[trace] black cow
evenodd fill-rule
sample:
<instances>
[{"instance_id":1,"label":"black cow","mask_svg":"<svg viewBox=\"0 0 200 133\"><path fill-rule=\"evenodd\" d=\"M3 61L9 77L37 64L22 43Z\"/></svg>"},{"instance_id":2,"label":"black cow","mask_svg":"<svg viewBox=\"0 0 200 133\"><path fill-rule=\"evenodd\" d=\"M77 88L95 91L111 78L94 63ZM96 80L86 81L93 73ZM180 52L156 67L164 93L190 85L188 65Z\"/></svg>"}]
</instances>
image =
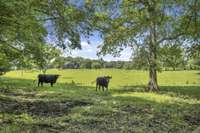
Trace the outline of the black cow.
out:
<instances>
[{"instance_id":1,"label":"black cow","mask_svg":"<svg viewBox=\"0 0 200 133\"><path fill-rule=\"evenodd\" d=\"M43 86L43 83L50 83L51 85L52 87L54 83L56 83L57 80L60 75L52 75L54 74L51 75L47 74L49 75L45 74L39 74L38 77L38 87L41 83L41 86Z\"/></svg>"},{"instance_id":2,"label":"black cow","mask_svg":"<svg viewBox=\"0 0 200 133\"><path fill-rule=\"evenodd\" d=\"M106 76L102 77L97 77L96 80L96 92L98 88L100 91L101 86L103 91L104 91L104 86L108 91L108 87L110 79L112 79L112 77L110 76Z\"/></svg>"}]
</instances>

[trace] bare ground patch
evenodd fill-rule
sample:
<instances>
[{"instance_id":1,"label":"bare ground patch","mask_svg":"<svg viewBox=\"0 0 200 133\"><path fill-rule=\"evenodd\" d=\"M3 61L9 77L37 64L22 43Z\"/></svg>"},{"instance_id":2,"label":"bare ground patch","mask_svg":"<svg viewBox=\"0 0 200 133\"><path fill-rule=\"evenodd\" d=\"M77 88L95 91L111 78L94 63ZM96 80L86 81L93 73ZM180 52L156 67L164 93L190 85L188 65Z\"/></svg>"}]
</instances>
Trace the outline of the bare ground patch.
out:
<instances>
[{"instance_id":1,"label":"bare ground patch","mask_svg":"<svg viewBox=\"0 0 200 133\"><path fill-rule=\"evenodd\" d=\"M192 113L194 114L190 114L184 115L184 120L190 125L195 125L200 126L200 114L198 113Z\"/></svg>"},{"instance_id":2,"label":"bare ground patch","mask_svg":"<svg viewBox=\"0 0 200 133\"><path fill-rule=\"evenodd\" d=\"M26 113L30 115L45 116L61 116L68 113L73 107L80 106L84 106L92 104L92 103L87 101L71 100L65 100L61 101L53 100L18 100L7 97L0 97L0 113L4 113L19 114Z\"/></svg>"}]
</instances>

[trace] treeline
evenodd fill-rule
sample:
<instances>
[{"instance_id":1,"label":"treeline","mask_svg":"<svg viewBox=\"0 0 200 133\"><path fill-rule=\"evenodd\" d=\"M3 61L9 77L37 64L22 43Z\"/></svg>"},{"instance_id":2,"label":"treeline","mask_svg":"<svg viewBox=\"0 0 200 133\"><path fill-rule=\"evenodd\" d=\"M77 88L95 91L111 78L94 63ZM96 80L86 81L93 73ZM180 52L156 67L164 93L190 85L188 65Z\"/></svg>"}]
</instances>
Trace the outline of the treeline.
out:
<instances>
[{"instance_id":1,"label":"treeline","mask_svg":"<svg viewBox=\"0 0 200 133\"><path fill-rule=\"evenodd\" d=\"M129 69L140 70L148 70L149 68L149 52L147 48L142 46L134 50L132 57L129 61L104 61L102 58L97 60L86 59L81 57L75 57L77 58L69 57L64 57L60 56L53 59L55 60L50 64L49 64L48 68L69 69L94 69L109 68L122 69L126 69L131 70ZM179 70L200 70L200 53L194 51L200 51L200 45L196 45L192 47L189 49L184 47L179 43L171 43L165 45L158 48L157 67L158 71Z\"/></svg>"},{"instance_id":2,"label":"treeline","mask_svg":"<svg viewBox=\"0 0 200 133\"><path fill-rule=\"evenodd\" d=\"M141 56L140 59L135 56L131 61L106 61L102 59L95 60L82 58L83 57L57 57L53 62L49 64L48 68L67 69L110 69L110 68L114 69L118 69L137 70L148 70L149 65L147 60L142 60ZM199 70L200 68L200 59L190 59L186 60L182 55L179 59L175 59L178 61L170 61L170 58L164 58L164 57L159 60L158 64L158 70L160 71L179 70ZM177 56L179 55L175 55L173 56ZM171 58L172 60L173 58L173 57Z\"/></svg>"},{"instance_id":3,"label":"treeline","mask_svg":"<svg viewBox=\"0 0 200 133\"><path fill-rule=\"evenodd\" d=\"M50 68L67 69L98 69L107 68L124 69L135 69L133 64L132 61L105 61L102 59L95 60L93 59L88 59L80 57L73 57L75 58L68 56L70 57L58 57L47 67Z\"/></svg>"}]
</instances>

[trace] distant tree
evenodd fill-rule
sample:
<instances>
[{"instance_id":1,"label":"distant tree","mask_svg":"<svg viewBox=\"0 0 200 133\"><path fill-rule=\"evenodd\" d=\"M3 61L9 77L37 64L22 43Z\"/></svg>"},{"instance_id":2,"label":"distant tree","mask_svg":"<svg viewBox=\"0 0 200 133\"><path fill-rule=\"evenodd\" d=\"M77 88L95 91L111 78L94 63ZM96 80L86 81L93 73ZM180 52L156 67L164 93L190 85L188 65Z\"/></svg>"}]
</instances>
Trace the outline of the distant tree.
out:
<instances>
[{"instance_id":1,"label":"distant tree","mask_svg":"<svg viewBox=\"0 0 200 133\"><path fill-rule=\"evenodd\" d=\"M67 61L67 58L62 56L55 58L55 60L51 63L54 68L62 68Z\"/></svg>"},{"instance_id":2,"label":"distant tree","mask_svg":"<svg viewBox=\"0 0 200 133\"><path fill-rule=\"evenodd\" d=\"M71 61L73 61L80 64L84 59L81 57L75 57L77 58L73 58L73 60Z\"/></svg>"},{"instance_id":3,"label":"distant tree","mask_svg":"<svg viewBox=\"0 0 200 133\"><path fill-rule=\"evenodd\" d=\"M200 58L197 59L197 57L194 61L194 65L198 66L198 69L200 69Z\"/></svg>"},{"instance_id":4,"label":"distant tree","mask_svg":"<svg viewBox=\"0 0 200 133\"><path fill-rule=\"evenodd\" d=\"M79 64L75 62L68 62L64 64L62 68L63 69L79 69L80 68L80 64Z\"/></svg>"},{"instance_id":5,"label":"distant tree","mask_svg":"<svg viewBox=\"0 0 200 133\"><path fill-rule=\"evenodd\" d=\"M102 68L102 67L101 63L97 62L92 62L92 67L91 65L92 69L98 69Z\"/></svg>"},{"instance_id":6,"label":"distant tree","mask_svg":"<svg viewBox=\"0 0 200 133\"><path fill-rule=\"evenodd\" d=\"M104 65L105 68L115 68L116 66L116 62L112 61L108 62L107 61Z\"/></svg>"},{"instance_id":7,"label":"distant tree","mask_svg":"<svg viewBox=\"0 0 200 133\"><path fill-rule=\"evenodd\" d=\"M88 59L84 60L80 65L80 68L87 69L91 69L92 67L92 61Z\"/></svg>"},{"instance_id":8,"label":"distant tree","mask_svg":"<svg viewBox=\"0 0 200 133\"><path fill-rule=\"evenodd\" d=\"M122 69L124 65L124 62L122 61L116 61L116 65L115 68L120 69Z\"/></svg>"},{"instance_id":9,"label":"distant tree","mask_svg":"<svg viewBox=\"0 0 200 133\"><path fill-rule=\"evenodd\" d=\"M186 52L187 52L189 60L190 60L189 64L191 69L195 69L197 65L198 69L200 69L200 43L195 43L197 44L192 45L192 47L189 47Z\"/></svg>"},{"instance_id":10,"label":"distant tree","mask_svg":"<svg viewBox=\"0 0 200 133\"><path fill-rule=\"evenodd\" d=\"M140 70L147 70L149 67L149 60L147 59L149 59L148 55L149 57L148 49L143 46L139 46L141 47L137 47L134 52L133 55L132 60L134 68Z\"/></svg>"},{"instance_id":11,"label":"distant tree","mask_svg":"<svg viewBox=\"0 0 200 133\"><path fill-rule=\"evenodd\" d=\"M125 62L123 66L123 68L129 70L134 69L134 65L133 62Z\"/></svg>"},{"instance_id":12,"label":"distant tree","mask_svg":"<svg viewBox=\"0 0 200 133\"><path fill-rule=\"evenodd\" d=\"M181 66L183 66L184 62L184 50L181 46L181 45L176 43L174 44L169 44L165 45L159 49L159 59L162 63L164 67L170 67L174 69L172 70L177 70L175 69Z\"/></svg>"}]
</instances>

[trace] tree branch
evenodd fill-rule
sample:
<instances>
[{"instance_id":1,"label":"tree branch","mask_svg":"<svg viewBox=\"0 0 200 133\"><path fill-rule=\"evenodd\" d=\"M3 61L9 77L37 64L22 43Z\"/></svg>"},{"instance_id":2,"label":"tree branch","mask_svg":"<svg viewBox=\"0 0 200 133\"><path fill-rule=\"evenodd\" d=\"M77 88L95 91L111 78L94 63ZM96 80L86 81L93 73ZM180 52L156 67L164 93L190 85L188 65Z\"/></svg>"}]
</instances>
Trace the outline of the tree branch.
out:
<instances>
[{"instance_id":1,"label":"tree branch","mask_svg":"<svg viewBox=\"0 0 200 133\"><path fill-rule=\"evenodd\" d=\"M180 32L180 33L170 36L162 38L162 39L157 42L159 44L163 42L164 41L169 40L173 40L185 34L184 32Z\"/></svg>"},{"instance_id":2,"label":"tree branch","mask_svg":"<svg viewBox=\"0 0 200 133\"><path fill-rule=\"evenodd\" d=\"M58 19L58 17L47 17L49 18L40 19L38 20L45 21Z\"/></svg>"},{"instance_id":3,"label":"tree branch","mask_svg":"<svg viewBox=\"0 0 200 133\"><path fill-rule=\"evenodd\" d=\"M46 10L37 9L33 9L36 11L42 13L46 15L50 15L49 14Z\"/></svg>"},{"instance_id":4,"label":"tree branch","mask_svg":"<svg viewBox=\"0 0 200 133\"><path fill-rule=\"evenodd\" d=\"M22 52L20 50L11 45L6 41L2 40L0 40L0 42L5 44L11 48L17 51L18 52Z\"/></svg>"}]
</instances>

